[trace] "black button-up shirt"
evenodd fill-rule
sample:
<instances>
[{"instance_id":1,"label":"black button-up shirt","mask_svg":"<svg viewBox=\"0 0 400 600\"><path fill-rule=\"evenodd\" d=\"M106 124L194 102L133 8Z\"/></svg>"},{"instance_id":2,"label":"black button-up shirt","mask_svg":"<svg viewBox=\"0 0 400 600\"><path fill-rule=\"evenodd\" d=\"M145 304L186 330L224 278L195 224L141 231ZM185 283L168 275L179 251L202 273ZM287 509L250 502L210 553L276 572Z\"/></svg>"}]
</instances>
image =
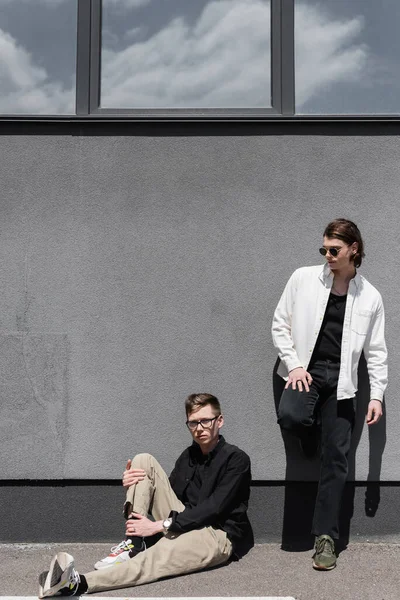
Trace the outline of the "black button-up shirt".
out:
<instances>
[{"instance_id":1,"label":"black button-up shirt","mask_svg":"<svg viewBox=\"0 0 400 600\"><path fill-rule=\"evenodd\" d=\"M253 534L247 515L248 502L250 493L251 471L250 459L246 453L235 446L227 443L221 435L217 446L206 456L202 454L199 445L195 442L181 454L176 463L170 478L171 485L178 498L185 504L185 509L181 512L171 511L170 515L173 521L169 531L182 533L207 526L213 526L226 532L233 545L233 552L240 557L253 545Z\"/></svg>"}]
</instances>

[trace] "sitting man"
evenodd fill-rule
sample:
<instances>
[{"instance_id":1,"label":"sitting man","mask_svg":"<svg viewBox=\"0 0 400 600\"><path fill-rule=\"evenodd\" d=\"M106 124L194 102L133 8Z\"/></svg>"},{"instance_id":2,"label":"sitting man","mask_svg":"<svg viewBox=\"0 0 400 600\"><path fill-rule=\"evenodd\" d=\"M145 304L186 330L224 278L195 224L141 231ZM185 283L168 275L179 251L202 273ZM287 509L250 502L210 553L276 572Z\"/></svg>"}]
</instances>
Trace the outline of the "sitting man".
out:
<instances>
[{"instance_id":1,"label":"sitting man","mask_svg":"<svg viewBox=\"0 0 400 600\"><path fill-rule=\"evenodd\" d=\"M224 421L218 399L211 394L191 394L185 402L186 422L194 441L180 456L169 479L157 461L150 454L140 454L127 464L122 481L127 490L124 512L127 538L116 547L110 556L96 563L96 570L83 575L75 570L73 557L65 552L58 553L52 560L49 571L41 574L39 578L40 587L39 598L57 595L77 595L128 587L151 582L164 577L184 574L225 563L232 557L242 557L253 546L253 535L247 512L251 478L250 461L248 455L237 447L227 443L219 433ZM161 533L165 534L154 545L146 549L144 538ZM154 521L146 517L150 512Z\"/></svg>"}]
</instances>

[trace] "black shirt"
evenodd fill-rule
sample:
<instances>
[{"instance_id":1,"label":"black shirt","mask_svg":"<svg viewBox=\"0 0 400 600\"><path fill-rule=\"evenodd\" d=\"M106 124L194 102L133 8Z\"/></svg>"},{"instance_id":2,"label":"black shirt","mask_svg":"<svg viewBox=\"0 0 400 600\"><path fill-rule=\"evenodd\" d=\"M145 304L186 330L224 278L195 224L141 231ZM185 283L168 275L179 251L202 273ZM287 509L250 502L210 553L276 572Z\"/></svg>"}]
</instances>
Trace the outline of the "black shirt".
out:
<instances>
[{"instance_id":1,"label":"black shirt","mask_svg":"<svg viewBox=\"0 0 400 600\"><path fill-rule=\"evenodd\" d=\"M211 462L213 454L212 451L209 455L204 455L200 452L198 457L198 461L196 462L193 475L187 486L183 495L183 503L188 507L192 507L197 505L200 490L203 482L203 478L207 475L207 470Z\"/></svg>"},{"instance_id":2,"label":"black shirt","mask_svg":"<svg viewBox=\"0 0 400 600\"><path fill-rule=\"evenodd\" d=\"M250 493L251 471L250 459L246 453L235 446L227 443L221 435L217 445L206 457L202 453L199 445L195 442L183 452L176 462L174 469L170 476L170 483L177 496L185 505L183 512L171 511L172 523L169 531L182 533L208 526L212 526L224 530L232 543L234 553L238 556L245 554L254 544L252 529L247 514L248 502Z\"/></svg>"},{"instance_id":3,"label":"black shirt","mask_svg":"<svg viewBox=\"0 0 400 600\"><path fill-rule=\"evenodd\" d=\"M343 325L347 296L340 296L330 293L322 325L312 356L311 363L317 360L331 360L334 362L340 362L341 354L341 348Z\"/></svg>"}]
</instances>

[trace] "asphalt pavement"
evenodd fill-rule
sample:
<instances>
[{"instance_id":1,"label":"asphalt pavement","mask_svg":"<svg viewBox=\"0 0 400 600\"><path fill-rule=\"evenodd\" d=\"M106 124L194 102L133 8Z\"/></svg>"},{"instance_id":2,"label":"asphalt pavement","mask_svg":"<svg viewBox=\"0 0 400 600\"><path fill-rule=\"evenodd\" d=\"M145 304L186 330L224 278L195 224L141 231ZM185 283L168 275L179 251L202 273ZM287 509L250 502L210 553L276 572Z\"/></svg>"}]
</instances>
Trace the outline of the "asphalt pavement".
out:
<instances>
[{"instance_id":1,"label":"asphalt pavement","mask_svg":"<svg viewBox=\"0 0 400 600\"><path fill-rule=\"evenodd\" d=\"M387 543L353 543L339 555L337 568L328 572L319 572L312 569L311 564L312 551L283 551L278 544L258 544L240 561L215 569L164 580L141 586L95 594L91 597L140 598L202 597L280 597L301 600L400 600L400 544ZM83 573L91 571L95 562L109 553L109 544L50 544L0 544L0 597L11 596L36 596L38 591L38 573L47 569L53 554L64 549L75 557L76 568Z\"/></svg>"}]
</instances>

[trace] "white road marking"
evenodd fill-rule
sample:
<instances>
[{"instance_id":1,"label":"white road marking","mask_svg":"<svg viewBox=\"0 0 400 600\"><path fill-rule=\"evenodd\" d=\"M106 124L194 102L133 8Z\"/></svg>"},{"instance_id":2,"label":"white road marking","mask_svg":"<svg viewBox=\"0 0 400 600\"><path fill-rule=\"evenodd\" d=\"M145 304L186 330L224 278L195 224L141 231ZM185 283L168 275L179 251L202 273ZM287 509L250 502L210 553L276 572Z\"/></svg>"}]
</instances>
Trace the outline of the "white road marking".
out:
<instances>
[{"instance_id":1,"label":"white road marking","mask_svg":"<svg viewBox=\"0 0 400 600\"><path fill-rule=\"evenodd\" d=\"M175 597L171 598L163 597L163 600L296 600L292 597L233 597L229 597ZM26 597L22 596L0 596L0 600L38 600L38 596L30 596ZM138 600L138 598L125 596L121 597L113 597L97 596L103 600ZM139 600L161 600L157 597L144 597ZM89 598L96 598L96 594L90 594Z\"/></svg>"}]
</instances>

